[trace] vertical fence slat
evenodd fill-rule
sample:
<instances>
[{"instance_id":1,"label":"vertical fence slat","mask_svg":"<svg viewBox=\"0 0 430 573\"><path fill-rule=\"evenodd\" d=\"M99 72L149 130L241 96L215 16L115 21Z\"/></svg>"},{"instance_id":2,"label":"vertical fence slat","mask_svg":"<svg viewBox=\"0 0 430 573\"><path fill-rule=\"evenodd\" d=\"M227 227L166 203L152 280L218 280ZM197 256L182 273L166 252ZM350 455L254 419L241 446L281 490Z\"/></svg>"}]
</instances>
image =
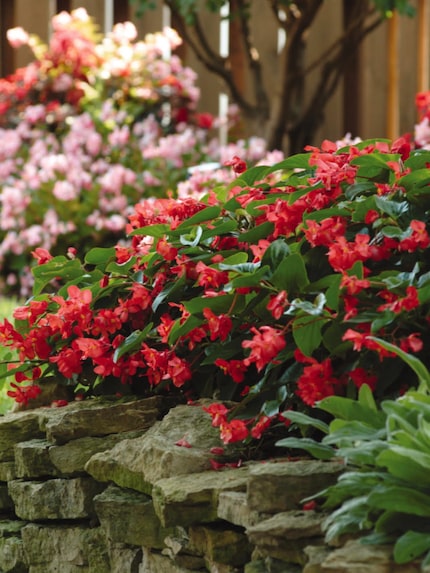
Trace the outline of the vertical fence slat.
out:
<instances>
[{"instance_id":1,"label":"vertical fence slat","mask_svg":"<svg viewBox=\"0 0 430 573\"><path fill-rule=\"evenodd\" d=\"M15 68L14 51L7 40L6 33L8 29L15 26L15 0L0 0L0 56L1 76L12 74Z\"/></svg>"},{"instance_id":2,"label":"vertical fence slat","mask_svg":"<svg viewBox=\"0 0 430 573\"><path fill-rule=\"evenodd\" d=\"M429 23L430 21L430 0L419 0L417 11L417 24L418 28L417 33L417 91L420 92L425 91L429 89L430 59Z\"/></svg>"},{"instance_id":3,"label":"vertical fence slat","mask_svg":"<svg viewBox=\"0 0 430 573\"><path fill-rule=\"evenodd\" d=\"M399 75L398 70L399 64L398 60L399 26L398 14L395 11L387 23L388 28L387 41L387 82L388 86L387 103L387 115L386 119L387 129L387 137L391 139L397 138L399 133Z\"/></svg>"}]
</instances>

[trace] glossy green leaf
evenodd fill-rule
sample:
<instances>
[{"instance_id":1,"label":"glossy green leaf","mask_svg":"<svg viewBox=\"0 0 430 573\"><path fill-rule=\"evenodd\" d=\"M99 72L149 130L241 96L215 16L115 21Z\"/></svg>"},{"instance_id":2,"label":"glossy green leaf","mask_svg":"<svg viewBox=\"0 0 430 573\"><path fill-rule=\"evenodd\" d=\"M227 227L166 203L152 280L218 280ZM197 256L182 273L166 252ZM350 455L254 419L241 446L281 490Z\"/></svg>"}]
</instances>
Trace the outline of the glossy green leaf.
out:
<instances>
[{"instance_id":1,"label":"glossy green leaf","mask_svg":"<svg viewBox=\"0 0 430 573\"><path fill-rule=\"evenodd\" d=\"M128 353L132 353L140 349L142 342L146 339L148 334L152 328L154 324L150 323L142 330L136 330L131 333L115 351L113 357L114 362L118 362L119 359L124 355Z\"/></svg>"},{"instance_id":2,"label":"glossy green leaf","mask_svg":"<svg viewBox=\"0 0 430 573\"><path fill-rule=\"evenodd\" d=\"M168 234L171 229L169 224L160 223L142 227L134 230L130 234L130 236L152 236L156 238L161 238Z\"/></svg>"},{"instance_id":3,"label":"glossy green leaf","mask_svg":"<svg viewBox=\"0 0 430 573\"><path fill-rule=\"evenodd\" d=\"M329 430L329 426L321 420L314 417L308 415L302 412L291 410L287 410L282 413L283 418L287 419L294 423L298 424L302 426L310 426L314 427L324 433L327 434Z\"/></svg>"},{"instance_id":4,"label":"glossy green leaf","mask_svg":"<svg viewBox=\"0 0 430 573\"><path fill-rule=\"evenodd\" d=\"M430 516L430 496L411 487L391 486L380 485L371 492L368 497L368 502L370 506L374 508L400 512L426 517Z\"/></svg>"},{"instance_id":5,"label":"glossy green leaf","mask_svg":"<svg viewBox=\"0 0 430 573\"><path fill-rule=\"evenodd\" d=\"M370 337L368 338L376 342L383 348L395 354L401 358L405 363L409 365L411 369L415 372L420 382L424 384L430 390L430 373L423 363L416 357L412 355L407 353L401 349L397 346L390 343L382 339L374 337Z\"/></svg>"},{"instance_id":6,"label":"glossy green leaf","mask_svg":"<svg viewBox=\"0 0 430 573\"><path fill-rule=\"evenodd\" d=\"M218 206L211 206L203 209L199 211L181 223L176 229L177 233L181 233L188 228L199 224L207 221L211 221L219 216L221 212L221 208Z\"/></svg>"},{"instance_id":7,"label":"glossy green leaf","mask_svg":"<svg viewBox=\"0 0 430 573\"><path fill-rule=\"evenodd\" d=\"M419 557L430 550L430 532L423 533L415 531L408 531L397 540L394 546L393 556L396 563L403 564L413 560Z\"/></svg>"},{"instance_id":8,"label":"glossy green leaf","mask_svg":"<svg viewBox=\"0 0 430 573\"><path fill-rule=\"evenodd\" d=\"M331 459L334 455L334 450L328 446L324 446L324 445L316 441L309 438L297 438L289 437L277 441L275 445L279 447L283 447L287 448L303 450L307 451L310 455L318 459L327 460Z\"/></svg>"},{"instance_id":9,"label":"glossy green leaf","mask_svg":"<svg viewBox=\"0 0 430 573\"><path fill-rule=\"evenodd\" d=\"M107 265L108 262L115 260L116 252L115 248L93 248L86 254L85 258L85 262L92 265Z\"/></svg>"},{"instance_id":10,"label":"glossy green leaf","mask_svg":"<svg viewBox=\"0 0 430 573\"><path fill-rule=\"evenodd\" d=\"M302 256L298 254L292 254L282 260L270 279L273 285L282 290L286 290L288 294L298 293L306 287L309 283L309 281L305 265Z\"/></svg>"},{"instance_id":11,"label":"glossy green leaf","mask_svg":"<svg viewBox=\"0 0 430 573\"><path fill-rule=\"evenodd\" d=\"M304 316L300 316L294 319L293 324L293 338L298 348L307 356L312 356L313 352L319 347L322 341L322 336L321 332L322 328L327 321L327 320L320 317L306 315Z\"/></svg>"}]
</instances>

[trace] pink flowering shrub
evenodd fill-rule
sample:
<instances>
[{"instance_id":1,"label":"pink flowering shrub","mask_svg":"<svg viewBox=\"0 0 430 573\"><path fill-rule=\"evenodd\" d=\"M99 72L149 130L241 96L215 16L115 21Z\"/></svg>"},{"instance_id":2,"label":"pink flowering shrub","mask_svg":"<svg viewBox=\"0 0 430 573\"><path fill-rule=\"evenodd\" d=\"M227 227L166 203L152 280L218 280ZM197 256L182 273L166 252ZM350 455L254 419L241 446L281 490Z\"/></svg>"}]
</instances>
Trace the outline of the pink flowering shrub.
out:
<instances>
[{"instance_id":1,"label":"pink flowering shrub","mask_svg":"<svg viewBox=\"0 0 430 573\"><path fill-rule=\"evenodd\" d=\"M172 29L147 36L144 41L137 41L135 26L130 23L118 24L105 38L101 37L85 10L77 9L70 14L63 12L54 17L52 23L53 33L48 47L21 29L10 30L8 36L14 46L28 44L33 50L36 60L9 78L0 81L0 199L0 272L2 291L13 290L25 296L31 292L32 278L30 271L33 259L31 253L38 249L48 250L53 254L63 254L71 247L83 255L90 247L114 245L124 234L125 226L135 204L144 198L174 194L179 183L187 180L189 167L213 162L220 168L210 177L210 183L232 181L231 170L222 167L223 162L235 155L254 164L266 155L265 142L257 138L221 146L213 129L220 122L209 114L196 112L199 95L195 72L184 66L173 52L181 40ZM203 193L209 183L207 179L205 185L189 183L180 193L190 196Z\"/></svg>"},{"instance_id":2,"label":"pink flowering shrub","mask_svg":"<svg viewBox=\"0 0 430 573\"><path fill-rule=\"evenodd\" d=\"M5 320L0 328L0 343L19 352L18 365L6 375L15 379L10 394L25 403L50 376L74 387L77 394L112 392L146 395L158 392L176 395L180 401L214 396L218 399L207 410L225 443L277 438L288 431L287 410L303 412L325 397L336 395L354 397L363 384L371 388L376 400L397 396L417 383L414 371L377 341L382 339L428 364L430 279L428 216L428 194L430 151L412 148L405 139L391 143L385 140L363 142L341 148L329 142L271 166L258 166L248 169L238 157L230 161L238 176L233 182L213 188L204 197L164 198L140 201L130 216L127 230L132 243L90 250L83 261L38 251L41 264L34 268L34 296L15 312L15 325ZM52 293L52 278L61 286Z\"/></svg>"},{"instance_id":3,"label":"pink flowering shrub","mask_svg":"<svg viewBox=\"0 0 430 573\"><path fill-rule=\"evenodd\" d=\"M416 105L420 118L420 122L415 127L414 137L417 146L426 149L430 149L430 92L422 92L417 94L416 99Z\"/></svg>"}]
</instances>

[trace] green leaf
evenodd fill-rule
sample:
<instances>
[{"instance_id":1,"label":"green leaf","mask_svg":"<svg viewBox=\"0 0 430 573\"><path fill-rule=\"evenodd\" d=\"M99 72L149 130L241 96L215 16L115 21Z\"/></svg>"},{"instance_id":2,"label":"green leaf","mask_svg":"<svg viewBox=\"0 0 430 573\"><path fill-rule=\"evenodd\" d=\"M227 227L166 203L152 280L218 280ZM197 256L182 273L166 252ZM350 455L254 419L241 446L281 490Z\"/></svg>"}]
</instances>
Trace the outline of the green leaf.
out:
<instances>
[{"instance_id":1,"label":"green leaf","mask_svg":"<svg viewBox=\"0 0 430 573\"><path fill-rule=\"evenodd\" d=\"M386 486L383 484L378 486L369 494L368 499L369 506L379 509L389 510L426 517L430 516L430 496L409 487L395 486Z\"/></svg>"},{"instance_id":2,"label":"green leaf","mask_svg":"<svg viewBox=\"0 0 430 573\"><path fill-rule=\"evenodd\" d=\"M221 212L221 208L218 206L211 206L203 209L181 223L175 230L180 233L188 228L199 224L207 221L211 221L215 219L219 216Z\"/></svg>"},{"instance_id":3,"label":"green leaf","mask_svg":"<svg viewBox=\"0 0 430 573\"><path fill-rule=\"evenodd\" d=\"M312 153L302 153L293 155L282 161L272 166L272 173L280 170L305 169L309 169L309 159Z\"/></svg>"},{"instance_id":4,"label":"green leaf","mask_svg":"<svg viewBox=\"0 0 430 573\"><path fill-rule=\"evenodd\" d=\"M430 181L430 176L429 169L426 167L419 169L415 170L405 175L398 180L398 185L404 188L407 192L416 190L429 185Z\"/></svg>"},{"instance_id":5,"label":"green leaf","mask_svg":"<svg viewBox=\"0 0 430 573\"><path fill-rule=\"evenodd\" d=\"M383 348L394 353L402 359L416 374L420 382L426 386L430 391L430 373L424 364L416 357L412 355L405 352L397 346L390 343L386 341L376 337L370 336L369 339L375 341Z\"/></svg>"},{"instance_id":6,"label":"green leaf","mask_svg":"<svg viewBox=\"0 0 430 573\"><path fill-rule=\"evenodd\" d=\"M378 466L386 468L390 474L406 482L412 483L422 487L430 488L430 473L428 467L415 459L419 452L413 451L405 455L398 452L396 446L391 446L379 454L375 461Z\"/></svg>"},{"instance_id":7,"label":"green leaf","mask_svg":"<svg viewBox=\"0 0 430 573\"><path fill-rule=\"evenodd\" d=\"M274 224L268 221L266 221L261 224L254 227L245 232L241 233L238 237L238 242L244 242L252 244L256 244L260 239L264 239L272 233L274 228Z\"/></svg>"},{"instance_id":8,"label":"green leaf","mask_svg":"<svg viewBox=\"0 0 430 573\"><path fill-rule=\"evenodd\" d=\"M102 265L106 266L109 261L115 260L115 255L116 253L115 248L100 248L96 247L91 249L85 256L85 261L86 263L99 266Z\"/></svg>"},{"instance_id":9,"label":"green leaf","mask_svg":"<svg viewBox=\"0 0 430 573\"><path fill-rule=\"evenodd\" d=\"M388 215L394 219L397 219L409 211L410 207L409 203L406 201L398 202L392 201L382 196L377 196L379 197L375 197L375 201L377 208Z\"/></svg>"},{"instance_id":10,"label":"green leaf","mask_svg":"<svg viewBox=\"0 0 430 573\"><path fill-rule=\"evenodd\" d=\"M213 236L222 235L228 234L236 230L238 226L238 221L231 219L225 221L221 221L216 223L213 228L205 228L202 234L201 240L204 241L209 238Z\"/></svg>"},{"instance_id":11,"label":"green leaf","mask_svg":"<svg viewBox=\"0 0 430 573\"><path fill-rule=\"evenodd\" d=\"M282 412L282 417L287 419L302 426L310 426L314 427L324 433L327 434L329 430L329 426L324 422L316 418L310 416L302 412L290 410Z\"/></svg>"},{"instance_id":12,"label":"green leaf","mask_svg":"<svg viewBox=\"0 0 430 573\"><path fill-rule=\"evenodd\" d=\"M261 261L262 265L269 265L273 272L278 268L281 263L289 256L291 252L290 248L284 239L277 239L272 242L266 250L263 256Z\"/></svg>"},{"instance_id":13,"label":"green leaf","mask_svg":"<svg viewBox=\"0 0 430 573\"><path fill-rule=\"evenodd\" d=\"M378 409L372 392L370 388L367 384L363 384L359 390L358 401L361 405L370 409L376 412Z\"/></svg>"},{"instance_id":14,"label":"green leaf","mask_svg":"<svg viewBox=\"0 0 430 573\"><path fill-rule=\"evenodd\" d=\"M35 280L33 290L33 294L36 295L40 294L44 287L52 280L60 278L62 281L67 282L79 278L81 278L84 273L80 261L77 259L70 260L63 256L57 256L52 259L46 264L36 266L32 270Z\"/></svg>"},{"instance_id":15,"label":"green leaf","mask_svg":"<svg viewBox=\"0 0 430 573\"><path fill-rule=\"evenodd\" d=\"M288 294L301 292L309 283L309 281L305 265L302 256L298 254L292 254L282 260L270 279L273 285L282 290L286 290Z\"/></svg>"},{"instance_id":16,"label":"green leaf","mask_svg":"<svg viewBox=\"0 0 430 573\"><path fill-rule=\"evenodd\" d=\"M192 314L202 313L204 308L209 308L216 314L227 313L233 302L235 296L228 294L212 297L196 297L190 300L183 303L186 310Z\"/></svg>"},{"instance_id":17,"label":"green leaf","mask_svg":"<svg viewBox=\"0 0 430 573\"><path fill-rule=\"evenodd\" d=\"M256 166L248 169L243 173L234 181L234 185L238 185L243 187L248 186L252 186L256 182L263 180L268 174L272 172L272 166Z\"/></svg>"},{"instance_id":18,"label":"green leaf","mask_svg":"<svg viewBox=\"0 0 430 573\"><path fill-rule=\"evenodd\" d=\"M318 317L306 315L304 316L300 316L294 319L293 324L293 337L296 344L301 351L307 356L312 356L312 353L320 346L322 339L321 329L328 320Z\"/></svg>"},{"instance_id":19,"label":"green leaf","mask_svg":"<svg viewBox=\"0 0 430 573\"><path fill-rule=\"evenodd\" d=\"M124 355L128 353L132 353L140 349L142 343L146 338L153 326L151 322L142 330L136 330L132 332L114 352L113 360L115 363Z\"/></svg>"},{"instance_id":20,"label":"green leaf","mask_svg":"<svg viewBox=\"0 0 430 573\"><path fill-rule=\"evenodd\" d=\"M374 411L373 409L361 404L355 400L343 397L335 396L330 396L317 403L318 407L338 418L346 420L357 420L371 425L376 428L380 428L384 426L386 417L384 413L380 411Z\"/></svg>"},{"instance_id":21,"label":"green leaf","mask_svg":"<svg viewBox=\"0 0 430 573\"><path fill-rule=\"evenodd\" d=\"M358 182L360 183L355 183L348 186L345 191L345 195L348 200L353 200L369 191L374 192L375 188L375 184L370 182Z\"/></svg>"},{"instance_id":22,"label":"green leaf","mask_svg":"<svg viewBox=\"0 0 430 573\"><path fill-rule=\"evenodd\" d=\"M395 562L399 564L407 563L419 557L424 553L430 550L430 535L428 532L424 533L413 531L408 531L397 540L394 546L393 554Z\"/></svg>"},{"instance_id":23,"label":"green leaf","mask_svg":"<svg viewBox=\"0 0 430 573\"><path fill-rule=\"evenodd\" d=\"M162 238L171 231L171 227L169 224L159 223L161 224L156 224L145 226L134 230L128 235L133 236L152 236L158 238Z\"/></svg>"},{"instance_id":24,"label":"green leaf","mask_svg":"<svg viewBox=\"0 0 430 573\"><path fill-rule=\"evenodd\" d=\"M284 447L288 448L304 450L317 459L328 460L334 457L334 450L328 446L324 446L324 445L316 441L309 438L297 438L289 437L277 441L275 445L279 447Z\"/></svg>"}]
</instances>

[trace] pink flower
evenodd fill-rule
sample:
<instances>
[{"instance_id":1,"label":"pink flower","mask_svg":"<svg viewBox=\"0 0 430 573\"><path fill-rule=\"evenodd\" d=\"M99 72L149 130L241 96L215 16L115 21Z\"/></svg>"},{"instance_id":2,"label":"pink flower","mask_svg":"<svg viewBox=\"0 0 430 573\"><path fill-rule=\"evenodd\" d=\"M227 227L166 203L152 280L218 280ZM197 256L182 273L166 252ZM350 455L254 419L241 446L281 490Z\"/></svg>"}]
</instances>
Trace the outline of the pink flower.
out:
<instances>
[{"instance_id":1,"label":"pink flower","mask_svg":"<svg viewBox=\"0 0 430 573\"><path fill-rule=\"evenodd\" d=\"M7 38L11 46L16 49L24 45L28 45L30 37L28 33L21 27L15 27L7 30Z\"/></svg>"}]
</instances>

